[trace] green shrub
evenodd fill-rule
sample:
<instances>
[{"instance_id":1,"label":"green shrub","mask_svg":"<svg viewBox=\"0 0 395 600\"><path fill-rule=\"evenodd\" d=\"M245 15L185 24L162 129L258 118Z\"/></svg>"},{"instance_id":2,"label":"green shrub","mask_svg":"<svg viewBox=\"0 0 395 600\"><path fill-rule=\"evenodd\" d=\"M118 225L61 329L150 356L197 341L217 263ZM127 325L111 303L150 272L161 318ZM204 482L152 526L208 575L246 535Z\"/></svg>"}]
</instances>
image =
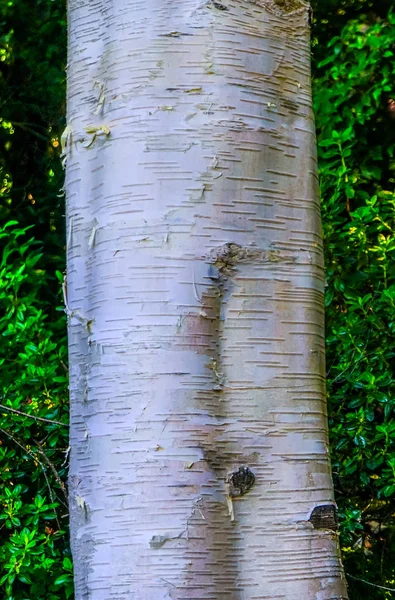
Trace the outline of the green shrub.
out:
<instances>
[{"instance_id":1,"label":"green shrub","mask_svg":"<svg viewBox=\"0 0 395 600\"><path fill-rule=\"evenodd\" d=\"M31 599L60 600L72 596L71 562L65 532L67 525L67 490L64 482L67 454L67 428L63 423L67 415L67 403L66 330L64 313L60 310L56 321L47 319L49 314L54 314L52 308L44 303L41 298L49 276L39 268L42 257L37 245L28 235L28 228L19 228L17 222L8 222L0 231L0 243L3 251L0 269L0 406L0 581L1 597L5 600L22 600Z\"/></svg>"},{"instance_id":2,"label":"green shrub","mask_svg":"<svg viewBox=\"0 0 395 600\"><path fill-rule=\"evenodd\" d=\"M348 22L339 35L331 39L325 52L325 58L315 65L314 95L319 147L319 159L325 244L327 286L326 293L328 394L334 480L341 521L341 539L346 570L353 576L390 587L395 575L395 546L393 541L395 506L395 261L395 136L390 101L395 92L395 15L390 11L386 18L363 14ZM366 584L353 579L350 583L352 600L374 592ZM386 592L376 588L374 598L387 598Z\"/></svg>"}]
</instances>

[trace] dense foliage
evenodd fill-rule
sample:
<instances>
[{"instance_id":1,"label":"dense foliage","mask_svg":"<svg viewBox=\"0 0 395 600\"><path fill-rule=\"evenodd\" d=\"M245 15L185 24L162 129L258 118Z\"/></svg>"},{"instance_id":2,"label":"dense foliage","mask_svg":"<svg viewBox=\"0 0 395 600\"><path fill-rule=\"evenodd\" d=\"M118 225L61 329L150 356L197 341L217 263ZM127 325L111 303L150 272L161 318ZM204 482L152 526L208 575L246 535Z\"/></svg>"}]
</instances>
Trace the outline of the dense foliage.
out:
<instances>
[{"instance_id":1,"label":"dense foliage","mask_svg":"<svg viewBox=\"0 0 395 600\"><path fill-rule=\"evenodd\" d=\"M65 5L47 0L9 0L0 4L0 246L2 253L0 267L0 597L6 600L62 600L72 596L72 568L67 540L67 488L65 484L68 438L67 428L57 422L67 421L67 357L65 316L61 306L60 283L64 262L62 172L59 156L59 133L64 126L65 84Z\"/></svg>"},{"instance_id":2,"label":"dense foliage","mask_svg":"<svg viewBox=\"0 0 395 600\"><path fill-rule=\"evenodd\" d=\"M351 600L391 598L391 593L368 583L395 589L395 401L394 397L395 335L395 194L395 106L394 97L395 17L389 0L316 0L314 9L313 28L314 88L327 267L327 342L328 394L334 479L341 520L342 555L349 578ZM71 564L67 541L67 427L67 359L64 316L60 289L64 264L62 173L59 157L59 135L64 126L65 3L48 0L9 0L0 4L0 245L2 252L0 279L0 596L6 600L62 600L72 597Z\"/></svg>"},{"instance_id":3,"label":"dense foliage","mask_svg":"<svg viewBox=\"0 0 395 600\"><path fill-rule=\"evenodd\" d=\"M71 592L71 563L63 532L67 526L67 490L62 480L65 475L65 450L67 453L67 427L60 422L67 414L67 385L66 348L64 319L49 322L48 317L52 313L51 308L41 299L41 288L45 286L47 274L38 268L42 255L26 229L19 228L15 222L10 221L0 231L3 253L0 265L0 333L2 341L0 345L1 398L0 415L0 556L2 597L9 599L42 598L56 600ZM63 451L63 465L59 462Z\"/></svg>"},{"instance_id":4,"label":"dense foliage","mask_svg":"<svg viewBox=\"0 0 395 600\"><path fill-rule=\"evenodd\" d=\"M395 192L395 105L391 101L395 94L395 14L381 3L381 15L367 11L347 20L341 31L316 52L314 84L327 274L326 294L328 390L334 481L341 519L341 537L345 567L350 576L350 598L354 600L364 597L385 598L392 595L355 578L394 588L395 562L395 378Z\"/></svg>"}]
</instances>

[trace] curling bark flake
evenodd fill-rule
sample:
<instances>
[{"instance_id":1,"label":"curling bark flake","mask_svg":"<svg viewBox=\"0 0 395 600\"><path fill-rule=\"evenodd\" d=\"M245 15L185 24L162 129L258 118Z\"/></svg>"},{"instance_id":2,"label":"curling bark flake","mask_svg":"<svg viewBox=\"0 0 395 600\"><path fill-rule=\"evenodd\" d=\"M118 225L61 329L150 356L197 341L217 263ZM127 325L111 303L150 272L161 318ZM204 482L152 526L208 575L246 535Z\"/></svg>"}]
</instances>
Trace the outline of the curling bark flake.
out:
<instances>
[{"instance_id":1,"label":"curling bark flake","mask_svg":"<svg viewBox=\"0 0 395 600\"><path fill-rule=\"evenodd\" d=\"M323 270L314 127L311 105L308 6L299 1L194 0L69 0L68 134L67 139L68 289L71 413L70 513L77 600L253 599L330 600L347 598L340 561L328 450L324 381Z\"/></svg>"}]
</instances>

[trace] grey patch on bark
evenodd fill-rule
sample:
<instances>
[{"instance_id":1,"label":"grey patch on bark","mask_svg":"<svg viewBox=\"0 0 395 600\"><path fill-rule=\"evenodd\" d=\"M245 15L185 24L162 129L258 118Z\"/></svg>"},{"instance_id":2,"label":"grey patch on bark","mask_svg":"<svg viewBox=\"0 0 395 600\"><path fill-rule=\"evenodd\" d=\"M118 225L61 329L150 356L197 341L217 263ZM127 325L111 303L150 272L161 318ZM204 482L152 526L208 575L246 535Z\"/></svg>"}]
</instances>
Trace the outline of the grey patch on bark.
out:
<instances>
[{"instance_id":1,"label":"grey patch on bark","mask_svg":"<svg viewBox=\"0 0 395 600\"><path fill-rule=\"evenodd\" d=\"M315 507L312 511L309 520L309 522L313 525L314 529L325 529L335 531L338 529L338 522L336 506L333 504L328 504Z\"/></svg>"},{"instance_id":2,"label":"grey patch on bark","mask_svg":"<svg viewBox=\"0 0 395 600\"><path fill-rule=\"evenodd\" d=\"M163 536L161 535L155 535L150 539L149 544L152 549L158 549L162 547L166 542L174 540L185 539L185 531L182 531L179 535L175 536L171 536L167 535Z\"/></svg>"},{"instance_id":3,"label":"grey patch on bark","mask_svg":"<svg viewBox=\"0 0 395 600\"><path fill-rule=\"evenodd\" d=\"M247 493L254 485L256 480L255 476L248 466L242 466L238 469L229 474L227 478L227 482L229 490L229 496L234 497L241 496Z\"/></svg>"},{"instance_id":4,"label":"grey patch on bark","mask_svg":"<svg viewBox=\"0 0 395 600\"><path fill-rule=\"evenodd\" d=\"M150 547L154 549L158 549L162 547L170 538L169 538L165 536L158 535L154 535L151 539L149 543Z\"/></svg>"},{"instance_id":5,"label":"grey patch on bark","mask_svg":"<svg viewBox=\"0 0 395 600\"><path fill-rule=\"evenodd\" d=\"M247 0L247 2L254 4L263 8L272 13L276 14L280 16L286 16L296 14L302 14L303 12L308 10L310 6L309 3L302 0Z\"/></svg>"}]
</instances>

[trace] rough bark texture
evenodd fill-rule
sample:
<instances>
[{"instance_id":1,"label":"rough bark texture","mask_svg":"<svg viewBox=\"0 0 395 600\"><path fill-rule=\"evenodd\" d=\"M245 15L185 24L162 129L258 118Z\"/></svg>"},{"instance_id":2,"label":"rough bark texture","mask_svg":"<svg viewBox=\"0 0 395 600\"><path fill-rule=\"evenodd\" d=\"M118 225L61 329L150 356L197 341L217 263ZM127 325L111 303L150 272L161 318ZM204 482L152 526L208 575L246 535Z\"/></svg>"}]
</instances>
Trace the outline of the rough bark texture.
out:
<instances>
[{"instance_id":1,"label":"rough bark texture","mask_svg":"<svg viewBox=\"0 0 395 600\"><path fill-rule=\"evenodd\" d=\"M329 460L324 390L323 271L314 128L311 106L307 7L302 2L229 0L69 0L68 127L66 131L68 228L68 307L70 328L71 422L70 510L77 600L175 600L196 599L257 600L336 600L347 598L338 547Z\"/></svg>"}]
</instances>

